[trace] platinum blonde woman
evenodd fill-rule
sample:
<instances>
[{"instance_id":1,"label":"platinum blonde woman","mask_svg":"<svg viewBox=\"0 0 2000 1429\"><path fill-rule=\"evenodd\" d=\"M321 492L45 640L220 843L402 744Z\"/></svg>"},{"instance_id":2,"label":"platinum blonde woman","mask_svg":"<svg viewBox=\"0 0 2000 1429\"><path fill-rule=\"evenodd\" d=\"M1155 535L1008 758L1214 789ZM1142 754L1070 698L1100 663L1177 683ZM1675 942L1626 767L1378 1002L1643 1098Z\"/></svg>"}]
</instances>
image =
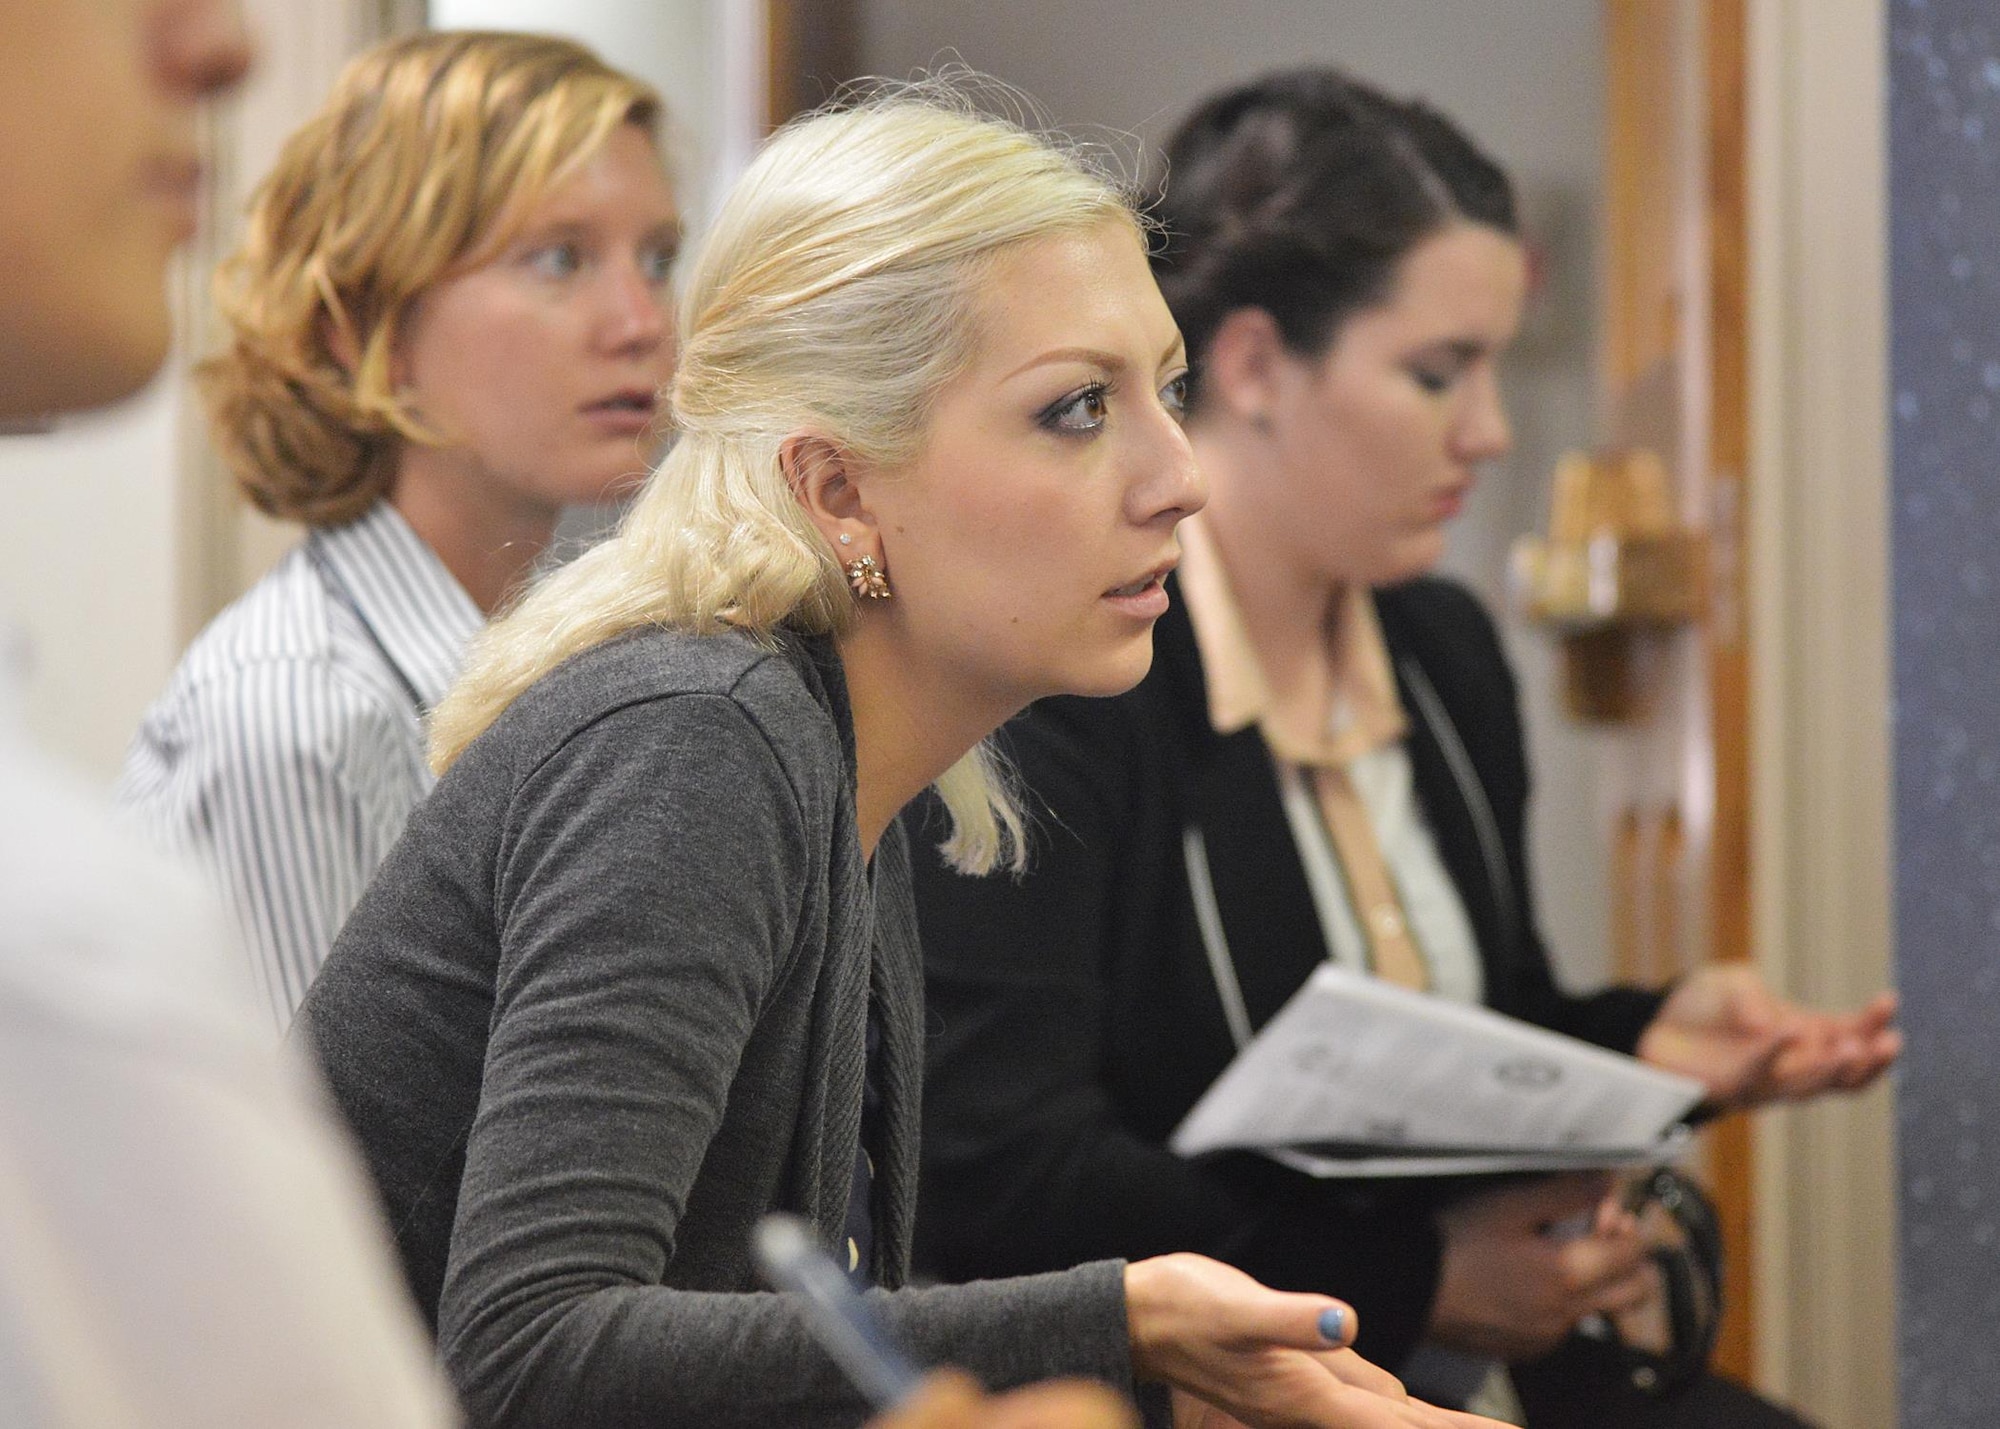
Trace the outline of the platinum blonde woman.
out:
<instances>
[{"instance_id":1,"label":"platinum blonde woman","mask_svg":"<svg viewBox=\"0 0 2000 1429\"><path fill-rule=\"evenodd\" d=\"M785 1298L755 1292L749 1230L770 1209L802 1214L877 1293L893 1329L924 1362L958 1361L997 1387L1067 1373L1141 1389L1156 1423L1222 1421L1367 1429L1487 1424L1406 1400L1395 1382L1345 1351L1353 1315L1329 1296L1279 1294L1214 1261L1177 1255L964 1287L908 1289L924 1025L907 841L934 837L970 873L1019 865L1024 844L1012 794L980 749L996 725L1043 693L1122 691L1144 675L1180 520L1205 498L1180 421L1183 345L1147 268L1143 226L1121 193L1074 155L930 90L894 94L793 125L767 147L728 201L686 283L673 417L682 436L614 539L550 579L484 635L434 728L441 779L345 927L301 1017L383 1193L410 1280L475 1425L857 1425L865 1414ZM948 829L905 830L898 811L929 785L941 788Z\"/></svg>"}]
</instances>

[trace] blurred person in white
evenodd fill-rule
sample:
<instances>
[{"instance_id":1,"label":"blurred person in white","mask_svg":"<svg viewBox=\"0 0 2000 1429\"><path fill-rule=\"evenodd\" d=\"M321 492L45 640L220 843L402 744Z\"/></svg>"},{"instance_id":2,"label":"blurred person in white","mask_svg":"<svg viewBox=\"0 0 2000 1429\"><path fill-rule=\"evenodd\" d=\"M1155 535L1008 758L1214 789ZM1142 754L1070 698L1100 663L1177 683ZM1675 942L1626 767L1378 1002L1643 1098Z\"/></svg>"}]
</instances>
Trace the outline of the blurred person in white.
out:
<instances>
[{"instance_id":1,"label":"blurred person in white","mask_svg":"<svg viewBox=\"0 0 2000 1429\"><path fill-rule=\"evenodd\" d=\"M565 505L602 502L644 474L662 445L655 396L673 369L668 275L680 241L680 220L658 147L659 97L571 41L513 32L428 32L387 41L349 62L321 110L292 136L253 201L246 238L219 273L216 293L231 339L200 371L213 434L247 497L266 513L307 527L303 543L199 635L136 734L116 796L163 849L195 861L235 913L273 1017L286 1026L354 903L434 780L424 759L425 721L454 678L468 641L545 553Z\"/></svg>"},{"instance_id":2,"label":"blurred person in white","mask_svg":"<svg viewBox=\"0 0 2000 1429\"><path fill-rule=\"evenodd\" d=\"M0 688L0 1423L14 1429L54 1426L444 1426L452 1417L348 1151L317 1111L304 1073L280 1053L248 990L235 946L193 885L121 842L81 783L36 757L16 723L17 691ZM132 393L158 369L170 337L163 282L169 255L193 231L199 175L194 137L199 103L233 84L250 59L239 15L228 0L0 0L0 421L101 406Z\"/></svg>"}]
</instances>

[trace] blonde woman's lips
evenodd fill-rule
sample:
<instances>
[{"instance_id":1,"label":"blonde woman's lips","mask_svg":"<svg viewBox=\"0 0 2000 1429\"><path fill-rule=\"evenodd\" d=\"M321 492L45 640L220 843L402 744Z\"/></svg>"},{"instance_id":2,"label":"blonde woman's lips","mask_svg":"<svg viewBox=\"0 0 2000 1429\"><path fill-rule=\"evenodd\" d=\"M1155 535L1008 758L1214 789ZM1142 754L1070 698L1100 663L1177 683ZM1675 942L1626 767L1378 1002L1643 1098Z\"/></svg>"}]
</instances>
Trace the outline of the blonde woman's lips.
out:
<instances>
[{"instance_id":1,"label":"blonde woman's lips","mask_svg":"<svg viewBox=\"0 0 2000 1429\"><path fill-rule=\"evenodd\" d=\"M1102 598L1125 614L1144 619L1156 619L1165 614L1170 602L1163 583L1178 562L1171 559L1160 564L1141 578L1108 590Z\"/></svg>"},{"instance_id":2,"label":"blonde woman's lips","mask_svg":"<svg viewBox=\"0 0 2000 1429\"><path fill-rule=\"evenodd\" d=\"M619 391L584 406L581 411L601 430L618 435L639 435L651 429L658 416L658 399L652 391L642 388L632 388Z\"/></svg>"},{"instance_id":3,"label":"blonde woman's lips","mask_svg":"<svg viewBox=\"0 0 2000 1429\"><path fill-rule=\"evenodd\" d=\"M141 186L147 200L158 205L166 216L175 242L190 239L198 231L204 170L199 160L192 155L160 154L147 160L141 169Z\"/></svg>"}]
</instances>

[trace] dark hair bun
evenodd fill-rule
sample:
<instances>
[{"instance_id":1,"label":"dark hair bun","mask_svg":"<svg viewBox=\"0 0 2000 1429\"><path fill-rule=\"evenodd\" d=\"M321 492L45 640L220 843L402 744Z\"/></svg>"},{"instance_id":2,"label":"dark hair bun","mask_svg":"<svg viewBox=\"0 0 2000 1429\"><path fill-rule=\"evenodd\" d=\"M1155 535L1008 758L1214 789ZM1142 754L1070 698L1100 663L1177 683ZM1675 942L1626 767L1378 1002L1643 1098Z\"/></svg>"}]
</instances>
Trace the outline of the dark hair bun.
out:
<instances>
[{"instance_id":1,"label":"dark hair bun","mask_svg":"<svg viewBox=\"0 0 2000 1429\"><path fill-rule=\"evenodd\" d=\"M1511 234L1518 230L1513 192L1505 172L1448 119L1419 101L1399 101L1331 69L1314 67L1272 74L1212 96L1188 117L1169 140L1154 209L1167 233L1154 255L1155 274L1198 365L1219 324L1232 311L1251 306L1271 313L1288 345L1299 353L1322 353L1346 318L1385 295L1400 260L1419 242L1453 221L1475 221Z\"/></svg>"}]
</instances>

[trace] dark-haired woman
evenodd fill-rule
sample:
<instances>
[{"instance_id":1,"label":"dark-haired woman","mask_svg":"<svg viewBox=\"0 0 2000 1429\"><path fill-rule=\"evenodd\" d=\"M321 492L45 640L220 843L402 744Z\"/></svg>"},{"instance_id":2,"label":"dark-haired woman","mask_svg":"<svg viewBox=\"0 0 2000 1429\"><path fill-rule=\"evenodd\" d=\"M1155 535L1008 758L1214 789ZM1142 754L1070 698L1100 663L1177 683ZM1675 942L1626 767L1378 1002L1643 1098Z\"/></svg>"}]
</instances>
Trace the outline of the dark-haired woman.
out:
<instances>
[{"instance_id":1,"label":"dark-haired woman","mask_svg":"<svg viewBox=\"0 0 2000 1429\"><path fill-rule=\"evenodd\" d=\"M1547 1177L1474 1192L1439 1184L1318 1182L1258 1157L1182 1162L1162 1144L1201 1093L1324 959L1492 1008L1702 1078L1718 1102L1741 1105L1867 1084L1896 1054L1887 998L1852 1016L1820 1016L1778 1001L1745 969L1703 969L1667 995L1625 988L1577 998L1558 988L1536 930L1524 854L1528 780L1514 686L1490 620L1465 590L1427 575L1479 468L1511 440L1494 369L1518 322L1527 278L1507 176L1444 117L1321 69L1273 76L1214 97L1171 141L1158 276L1200 372L1189 430L1213 495L1206 512L1184 523L1175 606L1156 628L1156 664L1137 689L1112 701L1047 700L1010 728L1008 747L1046 818L1038 863L1022 882L964 880L922 860L917 889L934 1017L920 1251L951 1278L1026 1271L1096 1256L1197 1248L1287 1287L1338 1285L1360 1307L1365 1350L1434 1394L1506 1393L1490 1370L1552 1351L1581 1319L1631 1310L1656 1292L1642 1240L1599 1176ZM1566 1422L1533 1372L1519 1377L1535 1429ZM1544 1231L1564 1221L1590 1229L1559 1240ZM1592 1424L1614 1406L1583 1405Z\"/></svg>"}]
</instances>

